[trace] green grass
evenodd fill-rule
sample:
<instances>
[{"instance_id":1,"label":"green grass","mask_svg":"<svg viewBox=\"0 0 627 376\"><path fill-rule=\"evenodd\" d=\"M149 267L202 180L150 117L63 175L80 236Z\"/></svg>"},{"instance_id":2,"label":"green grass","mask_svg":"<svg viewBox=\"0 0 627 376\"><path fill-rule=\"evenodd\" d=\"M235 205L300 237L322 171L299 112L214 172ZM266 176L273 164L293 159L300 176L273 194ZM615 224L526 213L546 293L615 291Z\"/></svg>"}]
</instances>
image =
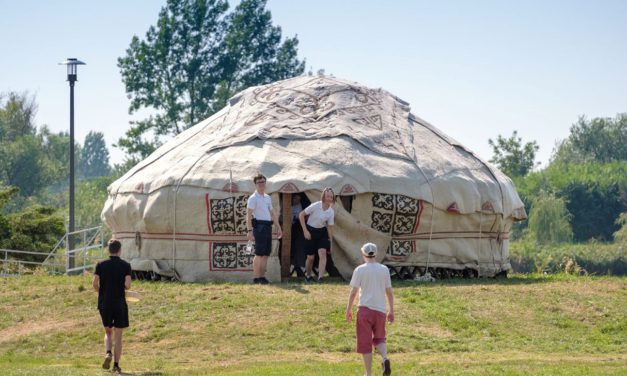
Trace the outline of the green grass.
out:
<instances>
[{"instance_id":1,"label":"green grass","mask_svg":"<svg viewBox=\"0 0 627 376\"><path fill-rule=\"evenodd\" d=\"M388 326L388 345L395 375L443 374L448 375L556 375L627 374L627 278L556 275L518 275L505 280L458 280L426 284L395 282L397 323ZM131 327L124 334L125 347L121 365L124 371L136 375L187 374L234 375L362 375L361 358L354 351L354 325L345 323L343 315L349 289L345 283L314 285L291 283L262 286L235 284L185 284L169 282L133 282L133 289L141 292L144 300L130 305ZM96 308L96 295L91 289L91 276L63 277L32 276L0 278L0 367L2 374L101 375L102 330Z\"/></svg>"}]
</instances>

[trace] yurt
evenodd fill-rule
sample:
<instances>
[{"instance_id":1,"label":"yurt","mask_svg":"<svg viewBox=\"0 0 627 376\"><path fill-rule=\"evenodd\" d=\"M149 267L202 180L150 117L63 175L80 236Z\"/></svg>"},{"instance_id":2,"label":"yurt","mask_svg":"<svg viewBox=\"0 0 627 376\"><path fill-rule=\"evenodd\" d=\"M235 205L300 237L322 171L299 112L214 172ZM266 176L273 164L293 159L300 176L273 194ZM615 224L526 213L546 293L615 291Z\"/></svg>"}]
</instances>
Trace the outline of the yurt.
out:
<instances>
[{"instance_id":1,"label":"yurt","mask_svg":"<svg viewBox=\"0 0 627 376\"><path fill-rule=\"evenodd\" d=\"M313 203L325 187L332 187L340 199L334 204L335 218L331 255L335 269L343 278L350 278L353 269L362 262L359 249L364 242L374 242L380 249L380 261L400 276L418 276L429 270L462 271L481 276L495 276L511 269L508 252L508 235L513 222L527 218L524 207L510 179L455 140L410 112L409 104L383 89L372 89L354 82L327 76L302 76L244 90L232 98L224 109L176 136L108 187L108 198L102 213L103 220L123 246L123 257L131 263L133 270L151 272L189 282L206 281L252 281L252 255L246 251L246 204L248 196L254 191L253 176L260 172L268 178L266 192L271 195L275 212L282 217L283 239L275 237L268 265L267 279L276 282L289 275L292 250L290 213L293 195L300 195Z\"/></svg>"}]
</instances>

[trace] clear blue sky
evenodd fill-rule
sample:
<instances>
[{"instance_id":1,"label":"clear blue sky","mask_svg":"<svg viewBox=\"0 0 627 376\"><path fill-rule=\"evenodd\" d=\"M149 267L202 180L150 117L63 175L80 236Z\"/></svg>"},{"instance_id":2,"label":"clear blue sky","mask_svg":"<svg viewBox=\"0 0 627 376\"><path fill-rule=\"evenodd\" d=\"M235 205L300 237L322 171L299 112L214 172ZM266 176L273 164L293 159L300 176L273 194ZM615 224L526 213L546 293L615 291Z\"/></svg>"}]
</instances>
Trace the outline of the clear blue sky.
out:
<instances>
[{"instance_id":1,"label":"clear blue sky","mask_svg":"<svg viewBox=\"0 0 627 376\"><path fill-rule=\"evenodd\" d=\"M308 67L374 87L381 87L409 102L413 113L430 122L487 160L492 156L487 140L500 134L508 136L516 129L525 141L536 140L541 147L537 158L545 165L557 140L566 138L572 125L582 113L590 117L611 117L627 109L627 1L366 1L318 0L314 1L268 0L268 7L272 12L274 24L282 27L284 36L299 35L299 56L306 59ZM69 122L69 93L64 67L56 64L68 57L76 57L88 64L79 68L76 90L76 136L82 142L90 129L104 132L114 163L122 160L123 152L110 146L129 128L128 102L117 66L117 58L123 55L133 35L143 37L149 26L155 24L159 10L166 1L151 0L69 1L0 0L0 92L13 91L34 93L39 106L37 125L47 124L53 131L67 130Z\"/></svg>"}]
</instances>

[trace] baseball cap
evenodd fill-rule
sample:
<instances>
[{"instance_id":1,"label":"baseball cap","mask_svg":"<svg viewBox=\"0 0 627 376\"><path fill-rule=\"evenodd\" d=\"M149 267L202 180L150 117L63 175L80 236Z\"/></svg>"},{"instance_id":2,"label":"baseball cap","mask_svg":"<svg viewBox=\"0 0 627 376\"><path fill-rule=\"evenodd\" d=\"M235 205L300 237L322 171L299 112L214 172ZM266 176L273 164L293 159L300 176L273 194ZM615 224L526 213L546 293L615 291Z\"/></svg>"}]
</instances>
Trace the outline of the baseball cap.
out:
<instances>
[{"instance_id":1,"label":"baseball cap","mask_svg":"<svg viewBox=\"0 0 627 376\"><path fill-rule=\"evenodd\" d=\"M377 252L377 247L375 244L371 243L365 243L361 248L361 252L364 256L369 257L375 257L375 256Z\"/></svg>"}]
</instances>

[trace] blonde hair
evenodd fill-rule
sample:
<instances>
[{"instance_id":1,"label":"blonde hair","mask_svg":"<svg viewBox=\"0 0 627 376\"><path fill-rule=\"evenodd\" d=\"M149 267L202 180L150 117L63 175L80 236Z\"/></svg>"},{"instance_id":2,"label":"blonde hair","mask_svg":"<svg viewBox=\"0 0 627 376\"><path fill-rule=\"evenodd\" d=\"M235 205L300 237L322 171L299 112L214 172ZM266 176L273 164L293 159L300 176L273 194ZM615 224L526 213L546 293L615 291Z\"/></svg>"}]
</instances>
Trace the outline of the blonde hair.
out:
<instances>
[{"instance_id":1,"label":"blonde hair","mask_svg":"<svg viewBox=\"0 0 627 376\"><path fill-rule=\"evenodd\" d=\"M327 187L325 188L324 188L321 194L320 199L321 202L324 202L324 196L326 192L331 192L331 193L333 197L332 201L335 202L336 200L336 196L332 188L328 187Z\"/></svg>"}]
</instances>

